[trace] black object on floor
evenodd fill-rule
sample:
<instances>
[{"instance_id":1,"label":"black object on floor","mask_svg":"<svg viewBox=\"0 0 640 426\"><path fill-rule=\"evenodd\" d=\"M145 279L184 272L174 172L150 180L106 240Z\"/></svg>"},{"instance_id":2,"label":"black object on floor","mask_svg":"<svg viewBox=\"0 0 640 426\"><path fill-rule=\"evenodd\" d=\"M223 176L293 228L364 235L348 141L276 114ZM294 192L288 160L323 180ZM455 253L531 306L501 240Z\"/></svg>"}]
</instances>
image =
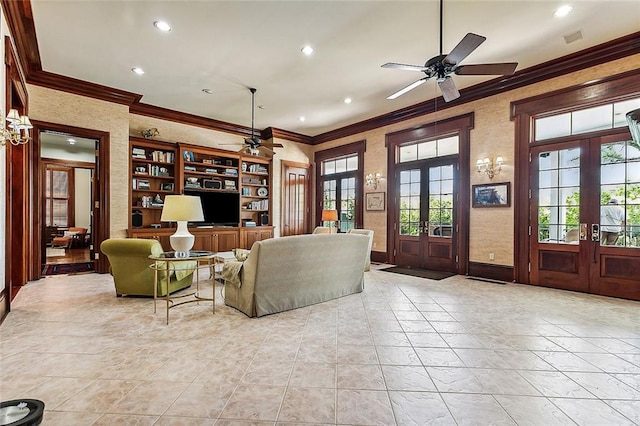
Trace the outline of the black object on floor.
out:
<instances>
[{"instance_id":1,"label":"black object on floor","mask_svg":"<svg viewBox=\"0 0 640 426\"><path fill-rule=\"evenodd\" d=\"M44 275L73 274L76 273L86 273L95 271L93 262L79 262L81 263L61 264L48 264L44 266L42 273Z\"/></svg>"},{"instance_id":2,"label":"black object on floor","mask_svg":"<svg viewBox=\"0 0 640 426\"><path fill-rule=\"evenodd\" d=\"M24 399L18 400L5 401L0 403L0 425L21 426L36 426L41 424L43 416L45 405L42 401L31 399Z\"/></svg>"},{"instance_id":3,"label":"black object on floor","mask_svg":"<svg viewBox=\"0 0 640 426\"><path fill-rule=\"evenodd\" d=\"M400 267L400 266L387 267L389 268L379 269L382 271L396 273L400 274L413 276L435 280L440 280L456 275L455 273L441 271L437 271L417 268Z\"/></svg>"}]
</instances>

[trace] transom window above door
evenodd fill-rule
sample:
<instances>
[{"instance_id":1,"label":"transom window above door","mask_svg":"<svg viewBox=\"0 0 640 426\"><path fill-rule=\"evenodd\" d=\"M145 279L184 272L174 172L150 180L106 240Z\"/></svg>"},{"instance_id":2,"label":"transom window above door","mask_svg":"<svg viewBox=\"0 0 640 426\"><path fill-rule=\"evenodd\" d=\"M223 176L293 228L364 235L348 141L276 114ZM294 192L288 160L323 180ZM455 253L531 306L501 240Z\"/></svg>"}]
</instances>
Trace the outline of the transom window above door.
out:
<instances>
[{"instance_id":1,"label":"transom window above door","mask_svg":"<svg viewBox=\"0 0 640 426\"><path fill-rule=\"evenodd\" d=\"M551 115L540 117L534 119L534 133L533 142L565 136L581 134L590 132L627 126L626 115L627 112L640 108L640 98L619 102L611 103L564 113Z\"/></svg>"},{"instance_id":2,"label":"transom window above door","mask_svg":"<svg viewBox=\"0 0 640 426\"><path fill-rule=\"evenodd\" d=\"M402 163L425 159L441 157L451 155L459 154L459 139L458 135L425 141L418 141L398 147L396 163Z\"/></svg>"},{"instance_id":3,"label":"transom window above door","mask_svg":"<svg viewBox=\"0 0 640 426\"><path fill-rule=\"evenodd\" d=\"M337 158L328 159L323 161L321 167L323 177L324 176L342 173L352 171L358 170L358 154Z\"/></svg>"}]
</instances>

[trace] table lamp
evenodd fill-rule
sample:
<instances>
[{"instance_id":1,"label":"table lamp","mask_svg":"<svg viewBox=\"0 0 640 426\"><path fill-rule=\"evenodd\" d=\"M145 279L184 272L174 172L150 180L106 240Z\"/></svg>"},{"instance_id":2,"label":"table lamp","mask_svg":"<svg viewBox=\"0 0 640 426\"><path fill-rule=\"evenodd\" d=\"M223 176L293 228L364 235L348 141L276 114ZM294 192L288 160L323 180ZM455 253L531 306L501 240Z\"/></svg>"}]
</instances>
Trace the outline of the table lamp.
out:
<instances>
[{"instance_id":1,"label":"table lamp","mask_svg":"<svg viewBox=\"0 0 640 426\"><path fill-rule=\"evenodd\" d=\"M203 221L204 217L200 198L196 196L176 195L166 195L160 221L177 222L177 229L175 233L170 236L170 244L175 253L176 257L188 257L189 251L193 246L195 238L188 230L187 225L187 221Z\"/></svg>"},{"instance_id":2,"label":"table lamp","mask_svg":"<svg viewBox=\"0 0 640 426\"><path fill-rule=\"evenodd\" d=\"M330 223L331 233L334 233L333 222L337 221L338 217L338 215L337 210L322 210L321 219L324 223L324 221L328 221L332 223Z\"/></svg>"}]
</instances>

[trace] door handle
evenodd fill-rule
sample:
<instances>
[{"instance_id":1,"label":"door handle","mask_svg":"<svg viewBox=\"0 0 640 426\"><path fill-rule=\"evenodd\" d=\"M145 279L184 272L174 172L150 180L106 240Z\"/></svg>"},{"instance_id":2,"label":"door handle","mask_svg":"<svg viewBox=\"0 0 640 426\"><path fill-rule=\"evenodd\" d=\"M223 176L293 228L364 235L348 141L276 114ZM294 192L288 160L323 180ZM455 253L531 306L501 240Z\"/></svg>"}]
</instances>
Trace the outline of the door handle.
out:
<instances>
[{"instance_id":1,"label":"door handle","mask_svg":"<svg viewBox=\"0 0 640 426\"><path fill-rule=\"evenodd\" d=\"M592 224L591 227L591 237L592 241L600 241L600 233L599 224Z\"/></svg>"}]
</instances>

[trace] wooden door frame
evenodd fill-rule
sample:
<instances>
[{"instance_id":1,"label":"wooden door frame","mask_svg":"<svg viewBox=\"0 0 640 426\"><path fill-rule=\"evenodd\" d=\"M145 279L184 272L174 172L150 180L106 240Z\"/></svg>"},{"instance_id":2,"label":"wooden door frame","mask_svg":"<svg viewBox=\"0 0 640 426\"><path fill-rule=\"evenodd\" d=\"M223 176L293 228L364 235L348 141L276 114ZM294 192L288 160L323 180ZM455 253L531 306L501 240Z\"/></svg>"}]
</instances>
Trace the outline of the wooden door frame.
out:
<instances>
[{"instance_id":1,"label":"wooden door frame","mask_svg":"<svg viewBox=\"0 0 640 426\"><path fill-rule=\"evenodd\" d=\"M356 154L358 155L358 169L356 172L356 192L355 197L359 202L356 207L354 225L357 228L363 226L364 196L364 154L366 151L366 139L348 144L316 152L314 155L314 161L316 165L315 176L315 185L316 189L314 206L315 214L315 218L312 227L314 227L321 222L322 205L323 201L322 197L323 189L322 183L323 181L321 164L324 160Z\"/></svg>"},{"instance_id":2,"label":"wooden door frame","mask_svg":"<svg viewBox=\"0 0 640 426\"><path fill-rule=\"evenodd\" d=\"M456 243L458 251L457 273L463 275L467 274L469 266L469 222L470 200L470 132L474 127L474 112L441 121L437 121L387 134L385 138L385 145L387 149L387 170L388 182L387 189L388 193L387 204L387 263L393 263L395 258L395 226L399 221L399 213L397 207L397 175L396 152L400 145L427 139L433 139L450 135L458 135L459 139L458 170L458 197L457 201L459 216L457 220L459 226Z\"/></svg>"},{"instance_id":3,"label":"wooden door frame","mask_svg":"<svg viewBox=\"0 0 640 426\"><path fill-rule=\"evenodd\" d=\"M591 83L579 85L512 102L511 107L511 118L515 126L515 165L514 188L519 189L514 191L514 281L521 283L530 284L529 273L530 252L529 219L529 206L528 189L530 189L530 147L544 144L549 142L530 143L533 132L532 120L536 115L565 112L596 105L626 100L640 96L640 68L631 71L597 80ZM570 138L582 137L587 135L575 135Z\"/></svg>"},{"instance_id":4,"label":"wooden door frame","mask_svg":"<svg viewBox=\"0 0 640 426\"><path fill-rule=\"evenodd\" d=\"M286 204L285 193L287 185L286 172L288 167L302 168L307 170L307 186L305 190L305 201L304 199L305 210L304 217L305 227L304 231L307 233L311 232L311 192L312 188L310 184L312 176L312 165L308 163L304 163L285 160L281 160L281 186L280 190L281 198L280 196L281 202L280 212L281 230L280 235L282 235L285 228L285 222L284 224Z\"/></svg>"},{"instance_id":5,"label":"wooden door frame","mask_svg":"<svg viewBox=\"0 0 640 426\"><path fill-rule=\"evenodd\" d=\"M0 310L0 322L11 309L11 301L21 286L27 282L28 244L26 236L28 236L28 219L30 212L30 206L28 202L31 188L28 184L27 180L33 170L27 155L31 141L24 145L13 146L9 141L5 146L5 183L6 187L5 222L5 285L4 289L0 294L3 306ZM18 109L19 113L28 115L28 94L26 88L26 81L10 38L6 35L4 39L5 58L5 91L4 110L6 114L12 108Z\"/></svg>"},{"instance_id":6,"label":"wooden door frame","mask_svg":"<svg viewBox=\"0 0 640 426\"><path fill-rule=\"evenodd\" d=\"M96 155L94 179L97 179L95 198L99 207L93 206L94 235L92 237L95 252L99 253L100 243L110 237L109 194L109 156L110 134L106 132L55 123L32 120L33 127L33 144L31 144L30 155L34 170L39 172L30 175L30 183L35 192L32 198L32 220L30 226L30 241L33 247L41 247L42 239L44 190L46 184L43 180L42 168L44 167L41 157L41 147L40 134L45 131L52 131L70 134L83 138L98 140L99 148ZM35 280L41 278L41 254L39 249L32 258L29 272L29 280ZM95 270L99 273L106 273L110 269L106 256L100 256L95 261Z\"/></svg>"}]
</instances>

